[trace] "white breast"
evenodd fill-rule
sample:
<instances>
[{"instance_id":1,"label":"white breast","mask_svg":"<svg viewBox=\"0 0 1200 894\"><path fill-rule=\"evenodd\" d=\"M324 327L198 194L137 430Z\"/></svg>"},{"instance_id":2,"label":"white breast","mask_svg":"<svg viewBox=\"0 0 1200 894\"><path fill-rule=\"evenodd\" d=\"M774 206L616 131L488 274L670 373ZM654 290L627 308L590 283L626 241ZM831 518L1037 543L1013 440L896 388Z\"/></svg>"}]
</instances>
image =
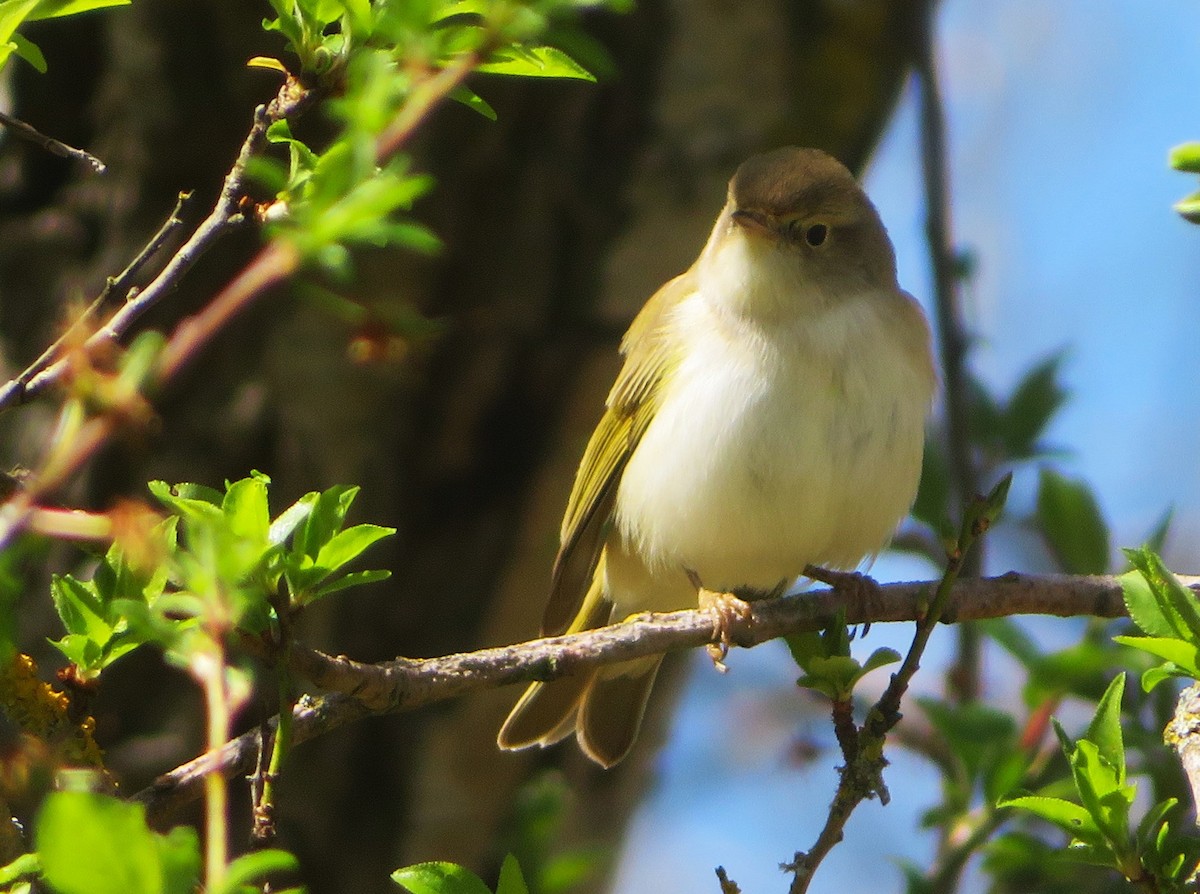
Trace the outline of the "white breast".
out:
<instances>
[{"instance_id":1,"label":"white breast","mask_svg":"<svg viewBox=\"0 0 1200 894\"><path fill-rule=\"evenodd\" d=\"M676 307L677 321L690 347L651 423L625 469L617 496L616 537L610 560L610 593L619 611L675 608L687 603L687 589L677 585L684 568L696 571L708 589L768 588L799 575L806 563L849 569L883 548L914 499L931 385L919 364L906 356L872 301L844 301L799 325L772 328L770 337L743 321L733 323L698 294ZM648 600L646 576L664 583L661 597Z\"/></svg>"}]
</instances>

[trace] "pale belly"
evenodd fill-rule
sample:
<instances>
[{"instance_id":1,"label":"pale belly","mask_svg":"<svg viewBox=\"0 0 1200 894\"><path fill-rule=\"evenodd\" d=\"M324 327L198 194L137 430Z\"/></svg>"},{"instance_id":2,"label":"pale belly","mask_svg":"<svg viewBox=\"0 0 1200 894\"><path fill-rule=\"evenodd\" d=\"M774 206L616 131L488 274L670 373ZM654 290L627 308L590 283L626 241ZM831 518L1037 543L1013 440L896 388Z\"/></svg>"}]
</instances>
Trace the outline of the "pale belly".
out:
<instances>
[{"instance_id":1,"label":"pale belly","mask_svg":"<svg viewBox=\"0 0 1200 894\"><path fill-rule=\"evenodd\" d=\"M799 576L807 563L849 569L883 548L912 504L920 472L924 422L932 387L883 332L855 332L855 338L818 344L810 351L759 345L745 351L715 336L701 351L693 351L677 372L676 382L624 470L617 498L616 524L608 542L607 587L617 617L645 610L667 610L695 604L695 592L687 582L687 571L694 571L707 589L724 591L741 587L768 589Z\"/></svg>"}]
</instances>

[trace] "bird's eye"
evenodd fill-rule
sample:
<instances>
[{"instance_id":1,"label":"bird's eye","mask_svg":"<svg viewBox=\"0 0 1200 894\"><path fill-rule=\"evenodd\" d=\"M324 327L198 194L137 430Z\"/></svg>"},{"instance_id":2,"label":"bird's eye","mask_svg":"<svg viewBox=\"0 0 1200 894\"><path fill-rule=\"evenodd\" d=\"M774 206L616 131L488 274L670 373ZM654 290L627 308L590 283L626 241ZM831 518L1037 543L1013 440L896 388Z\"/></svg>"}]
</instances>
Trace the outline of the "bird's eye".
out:
<instances>
[{"instance_id":1,"label":"bird's eye","mask_svg":"<svg viewBox=\"0 0 1200 894\"><path fill-rule=\"evenodd\" d=\"M828 228L826 224L817 223L809 227L804 233L804 238L808 245L815 247L821 246L826 240L828 236Z\"/></svg>"}]
</instances>

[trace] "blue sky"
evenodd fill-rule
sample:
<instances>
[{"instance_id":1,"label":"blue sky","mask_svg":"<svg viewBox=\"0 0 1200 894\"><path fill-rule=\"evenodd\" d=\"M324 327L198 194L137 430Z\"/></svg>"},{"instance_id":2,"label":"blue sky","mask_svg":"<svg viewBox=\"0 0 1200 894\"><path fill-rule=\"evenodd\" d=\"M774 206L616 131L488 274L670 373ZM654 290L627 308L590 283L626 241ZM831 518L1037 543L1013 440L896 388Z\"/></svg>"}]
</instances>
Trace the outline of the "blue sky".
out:
<instances>
[{"instance_id":1,"label":"blue sky","mask_svg":"<svg viewBox=\"0 0 1200 894\"><path fill-rule=\"evenodd\" d=\"M1113 530L1113 547L1138 544L1169 505L1176 513L1166 558L1181 573L1200 568L1200 230L1181 221L1169 207L1197 184L1166 166L1168 148L1200 135L1200 11L1177 0L946 0L940 18L939 53L949 121L955 237L978 257L978 273L968 293L967 314L979 342L971 360L983 380L1005 394L1037 360L1066 347L1064 379L1073 397L1050 429L1049 440L1066 451L1054 465L1091 483ZM670 740L660 755L660 779L634 821L614 888L624 894L659 894L664 890L717 890L713 869L720 862L747 892L783 891L788 880L775 867L814 840L835 784L836 748L799 770L786 762L785 749L798 734L832 745L826 717L790 686L795 674L780 646L732 654L730 675L718 676L699 655ZM887 777L894 801L863 805L812 887L813 892L900 891L902 877L888 856L928 861L933 842L911 831L938 783L918 759L893 749ZM930 293L924 238L915 108L910 90L867 175L867 185L896 243L902 283L926 303ZM990 570L1043 570L1047 561L1036 539L1017 525L991 539ZM872 570L882 580L928 575L915 561L884 556ZM1011 511L1029 511L1036 485L1036 470L1026 468L1015 481ZM907 628L875 627L864 649L907 643ZM1043 621L1037 631L1044 637L1069 643L1079 623ZM923 685L933 686L951 636L937 635ZM1012 691L994 657L989 696L1004 701Z\"/></svg>"}]
</instances>

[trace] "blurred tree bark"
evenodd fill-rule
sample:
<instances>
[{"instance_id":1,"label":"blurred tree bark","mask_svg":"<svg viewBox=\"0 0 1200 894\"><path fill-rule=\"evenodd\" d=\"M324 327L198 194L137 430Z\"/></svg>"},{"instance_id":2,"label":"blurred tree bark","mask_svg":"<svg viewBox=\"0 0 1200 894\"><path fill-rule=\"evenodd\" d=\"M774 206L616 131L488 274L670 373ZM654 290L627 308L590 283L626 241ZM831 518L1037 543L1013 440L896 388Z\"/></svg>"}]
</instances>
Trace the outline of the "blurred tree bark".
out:
<instances>
[{"instance_id":1,"label":"blurred tree bark","mask_svg":"<svg viewBox=\"0 0 1200 894\"><path fill-rule=\"evenodd\" d=\"M104 506L118 495L143 496L148 477L219 483L257 468L272 474L277 505L339 481L364 485L356 517L399 527L400 535L370 558L396 572L388 583L316 608L305 621L309 643L364 659L430 655L528 638L536 631L562 507L576 463L617 367L615 341L644 299L694 258L723 199L724 183L737 163L755 151L785 143L821 146L861 170L907 77L906 38L925 5L914 0L757 0L645 0L629 16L591 15L585 26L612 54L616 74L598 86L479 79L474 85L501 114L493 124L459 107L444 108L417 148L418 163L437 176L438 190L417 209L447 243L435 261L379 253L359 257L353 296L386 315L412 308L443 322L438 336L412 341L398 363L362 365L347 360L353 333L304 302L281 294L238 322L164 399L159 433L107 451L73 499ZM252 116L276 85L244 62L277 46L258 26L267 6L227 0L190 5L143 0L130 7L30 30L50 61L49 75L15 71L15 112L48 133L96 152L111 169L99 178L8 137L0 145L0 358L13 373L48 344L73 303L95 294L166 217L179 190L194 189L192 221L210 204ZM495 727L517 693L501 691L443 709L363 725L299 749L284 781L283 844L298 851L313 892L393 890L386 875L405 860L454 859L486 872L495 863L516 787L537 768L561 764L575 790L563 841L614 844L648 777L670 694L659 694L649 732L630 764L605 775L586 767L570 747L538 755L502 755L494 748ZM96 706L100 732L128 792L199 750L196 703L181 680L162 685L160 664L144 655L115 669ZM235 271L255 242L249 231L219 246L150 321L164 325L196 307ZM41 404L6 415L0 436L6 464L18 464L34 450L52 414ZM24 624L30 642L54 631L45 616L31 615Z\"/></svg>"}]
</instances>

